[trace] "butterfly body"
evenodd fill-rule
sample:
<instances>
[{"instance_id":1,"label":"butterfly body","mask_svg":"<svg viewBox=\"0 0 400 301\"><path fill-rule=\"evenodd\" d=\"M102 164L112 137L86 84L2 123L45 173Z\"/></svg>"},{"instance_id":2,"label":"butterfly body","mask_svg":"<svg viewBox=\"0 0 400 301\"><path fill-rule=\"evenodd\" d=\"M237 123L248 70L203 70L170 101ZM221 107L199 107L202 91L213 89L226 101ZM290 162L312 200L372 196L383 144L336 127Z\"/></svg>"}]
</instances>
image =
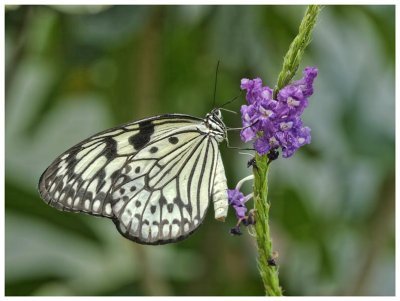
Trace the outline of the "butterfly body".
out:
<instances>
[{"instance_id":1,"label":"butterfly body","mask_svg":"<svg viewBox=\"0 0 400 301\"><path fill-rule=\"evenodd\" d=\"M128 239L145 244L162 244L182 240L195 231L204 219L210 200L214 203L215 218L222 221L226 217L228 206L226 178L218 146L226 137L226 129L219 110L214 110L203 119L187 115L171 114L157 116L124 125L101 132L79 143L61 155L46 169L39 181L39 193L48 204L60 210L85 213L112 219L120 233Z\"/></svg>"}]
</instances>

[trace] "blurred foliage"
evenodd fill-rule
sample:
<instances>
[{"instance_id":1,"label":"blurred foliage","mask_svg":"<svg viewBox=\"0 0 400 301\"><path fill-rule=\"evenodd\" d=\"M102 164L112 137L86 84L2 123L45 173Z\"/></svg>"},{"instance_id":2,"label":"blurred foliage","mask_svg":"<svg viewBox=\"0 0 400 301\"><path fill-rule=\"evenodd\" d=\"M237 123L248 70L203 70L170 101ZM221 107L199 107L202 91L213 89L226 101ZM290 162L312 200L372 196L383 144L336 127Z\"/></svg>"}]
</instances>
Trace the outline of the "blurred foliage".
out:
<instances>
[{"instance_id":1,"label":"blurred foliage","mask_svg":"<svg viewBox=\"0 0 400 301\"><path fill-rule=\"evenodd\" d=\"M217 61L221 60L216 103L220 104L239 94L240 78L261 76L270 86L274 86L284 56L306 8L302 6L8 6L5 13L6 121L5 136L6 146L6 228L5 249L6 295L263 295L263 287L256 268L256 257L254 239L247 233L240 237L232 237L228 233L235 220L232 211L226 223L219 223L209 214L203 226L190 238L177 244L154 247L138 245L121 237L109 220L77 214L58 212L40 200L36 188L39 176L57 155L89 135L117 124L157 114L172 112L203 116L212 108L214 74ZM274 162L270 171L271 226L275 249L279 252L280 279L286 295L395 295L395 220L394 216L395 164L394 61L395 17L394 6L324 6L313 37L301 66L314 65L320 69L314 94L304 118L306 124L312 128L313 142L291 158ZM245 166L249 157L222 145L221 149L230 187L250 172ZM226 113L225 120L229 126L240 126L240 116ZM228 107L238 111L244 96ZM232 145L241 145L236 133L229 138Z\"/></svg>"}]
</instances>

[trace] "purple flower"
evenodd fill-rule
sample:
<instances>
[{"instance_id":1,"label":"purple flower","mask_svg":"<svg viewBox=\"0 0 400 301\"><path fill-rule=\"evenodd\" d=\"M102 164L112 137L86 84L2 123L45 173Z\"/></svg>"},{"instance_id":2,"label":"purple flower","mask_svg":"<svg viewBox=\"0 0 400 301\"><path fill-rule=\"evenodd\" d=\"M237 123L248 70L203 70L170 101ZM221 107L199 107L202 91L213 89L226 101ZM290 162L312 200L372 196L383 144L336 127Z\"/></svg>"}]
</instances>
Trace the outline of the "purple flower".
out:
<instances>
[{"instance_id":1,"label":"purple flower","mask_svg":"<svg viewBox=\"0 0 400 301\"><path fill-rule=\"evenodd\" d=\"M292 130L285 131L281 131L276 133L276 137L280 144L282 149L282 154L285 159L293 155L296 150L300 147L311 142L311 137L310 133L311 131L309 127L304 127L296 127Z\"/></svg>"},{"instance_id":2,"label":"purple flower","mask_svg":"<svg viewBox=\"0 0 400 301\"><path fill-rule=\"evenodd\" d=\"M267 86L263 86L261 78L251 79L241 79L241 89L246 90L246 99L248 104L241 107L241 111L243 127L241 134L241 138L243 142L253 141L255 150L262 155L274 151L280 147L284 158L292 156L298 148L311 142L310 128L304 126L300 116L308 105L308 99L313 93L313 84L318 72L317 68L313 67L306 67L303 72L303 78L299 80L295 81L281 89L277 95L277 99L273 99L273 90Z\"/></svg>"},{"instance_id":3,"label":"purple flower","mask_svg":"<svg viewBox=\"0 0 400 301\"><path fill-rule=\"evenodd\" d=\"M234 208L236 216L238 220L235 227L230 229L230 233L233 235L241 235L240 225L242 224L246 226L255 225L255 213L254 208L250 210L248 215L246 215L247 209L245 203L252 197L252 193L245 197L239 190L242 184L246 181L253 179L253 176L249 176L239 181L235 189L228 189L228 200L230 205Z\"/></svg>"},{"instance_id":4,"label":"purple flower","mask_svg":"<svg viewBox=\"0 0 400 301\"><path fill-rule=\"evenodd\" d=\"M308 105L308 99L304 96L303 92L299 86L288 85L279 91L277 98L279 102L281 114L300 115Z\"/></svg>"},{"instance_id":5,"label":"purple flower","mask_svg":"<svg viewBox=\"0 0 400 301\"><path fill-rule=\"evenodd\" d=\"M229 204L234 208L236 215L237 219L243 219L247 210L245 203L246 200L244 195L237 189L228 189L228 196Z\"/></svg>"},{"instance_id":6,"label":"purple flower","mask_svg":"<svg viewBox=\"0 0 400 301\"><path fill-rule=\"evenodd\" d=\"M263 89L262 85L262 81L260 78L256 78L252 80L250 80L245 78L241 80L241 86L240 86L242 90L247 90L246 99L247 99L249 104L251 104L258 101L261 96L261 93Z\"/></svg>"},{"instance_id":7,"label":"purple flower","mask_svg":"<svg viewBox=\"0 0 400 301\"><path fill-rule=\"evenodd\" d=\"M268 139L266 136L262 136L264 137L261 137L254 142L254 147L260 155L262 155L266 154L270 151L271 147Z\"/></svg>"},{"instance_id":8,"label":"purple flower","mask_svg":"<svg viewBox=\"0 0 400 301\"><path fill-rule=\"evenodd\" d=\"M313 93L313 83L318 73L318 69L315 67L306 67L303 72L304 77L300 80L292 84L297 84L302 87L304 97L308 97L312 95Z\"/></svg>"},{"instance_id":9,"label":"purple flower","mask_svg":"<svg viewBox=\"0 0 400 301\"><path fill-rule=\"evenodd\" d=\"M242 105L241 110L242 119L244 128L241 132L241 137L242 141L249 142L247 141L253 140L256 136L256 132L254 128L252 126L255 121L252 119L255 115L255 107L251 105L247 106L248 105Z\"/></svg>"}]
</instances>

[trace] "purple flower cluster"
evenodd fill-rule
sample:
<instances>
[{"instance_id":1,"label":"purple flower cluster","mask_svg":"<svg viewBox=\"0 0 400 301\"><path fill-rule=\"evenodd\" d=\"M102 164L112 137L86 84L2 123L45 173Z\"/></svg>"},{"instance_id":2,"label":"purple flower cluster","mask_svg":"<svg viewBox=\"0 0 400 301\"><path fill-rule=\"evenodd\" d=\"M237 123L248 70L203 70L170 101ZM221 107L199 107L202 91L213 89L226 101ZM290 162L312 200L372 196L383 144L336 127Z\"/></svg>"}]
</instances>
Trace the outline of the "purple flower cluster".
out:
<instances>
[{"instance_id":1,"label":"purple flower cluster","mask_svg":"<svg viewBox=\"0 0 400 301\"><path fill-rule=\"evenodd\" d=\"M254 147L257 152L262 155L266 154L271 150L275 150L281 146L284 158L292 156L297 149L302 146L311 142L310 128L302 125L301 115L308 104L308 99L313 93L313 84L318 72L317 68L313 67L306 67L303 72L303 78L288 85L281 89L277 95L277 99L273 99L273 90L267 86L263 86L261 78L257 78L252 80L246 79L241 79L241 89L247 91L246 96L248 105L242 105L241 110L243 129L241 132L241 137L242 141L246 142L254 140Z\"/></svg>"}]
</instances>

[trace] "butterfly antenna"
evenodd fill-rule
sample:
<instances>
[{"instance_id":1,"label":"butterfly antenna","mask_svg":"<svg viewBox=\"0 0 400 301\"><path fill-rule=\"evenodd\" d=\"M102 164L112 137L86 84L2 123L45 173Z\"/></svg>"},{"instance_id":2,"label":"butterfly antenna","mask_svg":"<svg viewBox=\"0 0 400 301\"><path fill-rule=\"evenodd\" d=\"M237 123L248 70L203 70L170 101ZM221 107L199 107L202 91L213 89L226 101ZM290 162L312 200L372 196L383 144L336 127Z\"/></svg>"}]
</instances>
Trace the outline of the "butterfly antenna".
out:
<instances>
[{"instance_id":1,"label":"butterfly antenna","mask_svg":"<svg viewBox=\"0 0 400 301\"><path fill-rule=\"evenodd\" d=\"M213 108L215 108L216 98L216 92L217 84L218 72L219 68L220 60L218 60L216 69L215 78L214 92L213 101Z\"/></svg>"},{"instance_id":2,"label":"butterfly antenna","mask_svg":"<svg viewBox=\"0 0 400 301\"><path fill-rule=\"evenodd\" d=\"M238 113L232 110L227 109L223 108L219 108L219 110L226 111L231 113L238 114Z\"/></svg>"},{"instance_id":3,"label":"butterfly antenna","mask_svg":"<svg viewBox=\"0 0 400 301\"><path fill-rule=\"evenodd\" d=\"M239 92L241 93L230 100L221 105L220 109L225 106L233 102L241 96L243 92Z\"/></svg>"},{"instance_id":4,"label":"butterfly antenna","mask_svg":"<svg viewBox=\"0 0 400 301\"><path fill-rule=\"evenodd\" d=\"M258 120L256 120L256 121L249 125L249 126L237 128L229 128L228 126L227 131L241 130L251 127L260 121Z\"/></svg>"}]
</instances>

